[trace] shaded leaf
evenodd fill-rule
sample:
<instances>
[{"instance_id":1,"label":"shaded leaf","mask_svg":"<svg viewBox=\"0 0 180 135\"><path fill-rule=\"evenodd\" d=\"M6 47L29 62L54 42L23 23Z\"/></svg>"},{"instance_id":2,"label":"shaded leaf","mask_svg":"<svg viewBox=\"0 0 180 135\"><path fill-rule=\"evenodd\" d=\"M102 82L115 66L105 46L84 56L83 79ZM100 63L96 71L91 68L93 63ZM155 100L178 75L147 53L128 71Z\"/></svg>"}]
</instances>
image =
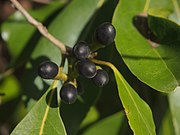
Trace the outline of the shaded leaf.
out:
<instances>
[{"instance_id":1,"label":"shaded leaf","mask_svg":"<svg viewBox=\"0 0 180 135\"><path fill-rule=\"evenodd\" d=\"M166 18L161 14L155 14L153 10L150 10L149 14L148 12L148 20L149 26L154 33L160 41L162 45L163 44L171 46L176 46L180 48L179 46L180 38L180 25L177 24ZM177 48L172 48L175 49Z\"/></svg>"},{"instance_id":2,"label":"shaded leaf","mask_svg":"<svg viewBox=\"0 0 180 135\"><path fill-rule=\"evenodd\" d=\"M18 80L13 76L8 76L6 77L1 80L0 81L0 93L2 93L2 97L0 94L0 105L5 103L13 99L18 97L20 94L20 88Z\"/></svg>"},{"instance_id":3,"label":"shaded leaf","mask_svg":"<svg viewBox=\"0 0 180 135\"><path fill-rule=\"evenodd\" d=\"M25 117L16 127L13 131L12 134L13 135L36 135L59 135L66 135L66 132L59 113L59 109L57 105L57 93L56 89L57 81L55 81L50 87L47 91L36 104L32 109Z\"/></svg>"},{"instance_id":4,"label":"shaded leaf","mask_svg":"<svg viewBox=\"0 0 180 135\"><path fill-rule=\"evenodd\" d=\"M165 114L163 119L162 122L159 133L157 134L160 135L175 135L173 124L171 114L169 110L167 110L166 114Z\"/></svg>"},{"instance_id":5,"label":"shaded leaf","mask_svg":"<svg viewBox=\"0 0 180 135\"><path fill-rule=\"evenodd\" d=\"M130 2L125 0L121 0L118 5L114 14L113 21L113 23L116 29L117 33L115 40L117 50L121 55L124 61L133 74L139 79L143 82L155 89L162 92L169 92L174 90L178 84L176 79L173 74L167 66L164 60L169 58L170 57L165 57L160 55L157 50L156 48L151 47L150 42L144 38L143 37L136 29L132 24L132 20L134 16L143 12L144 7L146 3L146 1L142 0L134 1ZM132 10L127 10L127 9L131 9Z\"/></svg>"},{"instance_id":6,"label":"shaded leaf","mask_svg":"<svg viewBox=\"0 0 180 135\"><path fill-rule=\"evenodd\" d=\"M99 114L96 108L95 107L91 107L86 116L82 122L81 124L81 128L82 128L91 123L95 121L99 118Z\"/></svg>"},{"instance_id":7,"label":"shaded leaf","mask_svg":"<svg viewBox=\"0 0 180 135\"><path fill-rule=\"evenodd\" d=\"M121 127L123 123L122 124L124 116L123 112L120 112L105 118L96 123L91 126L86 130L84 131L83 135L97 135L95 134L100 135L118 135L120 128Z\"/></svg>"},{"instance_id":8,"label":"shaded leaf","mask_svg":"<svg viewBox=\"0 0 180 135\"><path fill-rule=\"evenodd\" d=\"M7 42L9 51L10 51L13 60L16 60L20 53L24 53L21 51L25 51L24 49L26 45L30 46L34 46L35 41L32 41L36 39L32 39L33 34L35 34L37 38L38 37L36 31L36 29L27 22L24 17L20 12L16 11L2 26L2 32L1 34L3 39ZM43 22L54 12L58 9L62 7L65 4L58 2L53 2L48 5L40 9L36 10L32 10L28 11L33 17L42 22ZM19 33L23 33L18 36L16 35ZM26 50L26 51L30 51L31 50Z\"/></svg>"},{"instance_id":9,"label":"shaded leaf","mask_svg":"<svg viewBox=\"0 0 180 135\"><path fill-rule=\"evenodd\" d=\"M180 116L179 118L180 110L180 87L178 86L174 92L170 93L169 98L170 110L172 117L173 124L175 132L176 135L179 135L180 133Z\"/></svg>"}]
</instances>

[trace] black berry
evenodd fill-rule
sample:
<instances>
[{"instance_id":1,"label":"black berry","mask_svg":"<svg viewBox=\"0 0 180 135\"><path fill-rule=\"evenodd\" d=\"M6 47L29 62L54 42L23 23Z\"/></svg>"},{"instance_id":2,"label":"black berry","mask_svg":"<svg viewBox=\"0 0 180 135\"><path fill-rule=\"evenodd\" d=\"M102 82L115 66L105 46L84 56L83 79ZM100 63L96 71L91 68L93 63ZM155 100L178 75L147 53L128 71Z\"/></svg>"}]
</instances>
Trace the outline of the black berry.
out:
<instances>
[{"instance_id":1,"label":"black berry","mask_svg":"<svg viewBox=\"0 0 180 135\"><path fill-rule=\"evenodd\" d=\"M41 77L45 79L53 79L58 73L59 69L58 65L50 61L46 61L46 62L41 63L38 68L38 75Z\"/></svg>"},{"instance_id":2,"label":"black berry","mask_svg":"<svg viewBox=\"0 0 180 135\"><path fill-rule=\"evenodd\" d=\"M84 88L83 84L78 81L77 82L77 89L78 95L82 95L84 92Z\"/></svg>"},{"instance_id":3,"label":"black berry","mask_svg":"<svg viewBox=\"0 0 180 135\"><path fill-rule=\"evenodd\" d=\"M103 23L99 26L97 28L94 35L95 41L105 46L111 44L114 40L116 33L116 31L114 27L111 23L107 22Z\"/></svg>"},{"instance_id":4,"label":"black berry","mask_svg":"<svg viewBox=\"0 0 180 135\"><path fill-rule=\"evenodd\" d=\"M94 78L92 78L93 81L97 86L102 87L106 85L109 81L109 77L108 74L105 70L99 69L98 68L97 73Z\"/></svg>"},{"instance_id":5,"label":"black berry","mask_svg":"<svg viewBox=\"0 0 180 135\"><path fill-rule=\"evenodd\" d=\"M60 91L60 96L62 101L67 104L72 104L76 101L78 93L77 94L77 90L73 84L69 83L65 83L62 87Z\"/></svg>"},{"instance_id":6,"label":"black berry","mask_svg":"<svg viewBox=\"0 0 180 135\"><path fill-rule=\"evenodd\" d=\"M93 78L96 74L97 70L96 72L96 65L92 62L90 60L86 59L87 60L83 60L79 62L78 62L77 66L80 74L87 78Z\"/></svg>"},{"instance_id":7,"label":"black berry","mask_svg":"<svg viewBox=\"0 0 180 135\"><path fill-rule=\"evenodd\" d=\"M73 48L73 54L74 54L76 58L81 60L85 59L89 56L90 52L90 50L88 44L85 42L81 41L77 43L76 44Z\"/></svg>"}]
</instances>

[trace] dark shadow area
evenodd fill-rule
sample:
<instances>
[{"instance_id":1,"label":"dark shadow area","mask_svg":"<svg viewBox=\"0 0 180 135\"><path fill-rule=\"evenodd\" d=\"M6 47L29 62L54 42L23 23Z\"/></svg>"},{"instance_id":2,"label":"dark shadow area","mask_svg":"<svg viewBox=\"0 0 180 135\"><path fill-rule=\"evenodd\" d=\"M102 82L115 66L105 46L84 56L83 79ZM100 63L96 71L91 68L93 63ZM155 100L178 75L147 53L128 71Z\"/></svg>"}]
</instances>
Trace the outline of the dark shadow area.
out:
<instances>
[{"instance_id":1,"label":"dark shadow area","mask_svg":"<svg viewBox=\"0 0 180 135\"><path fill-rule=\"evenodd\" d=\"M147 39L151 41L156 43L160 43L160 40L155 36L151 30L148 25L148 20L147 16L139 14L140 15L137 15L132 18L132 22L135 27L142 36Z\"/></svg>"},{"instance_id":2,"label":"dark shadow area","mask_svg":"<svg viewBox=\"0 0 180 135\"><path fill-rule=\"evenodd\" d=\"M67 134L73 135L76 134L79 128L81 123L85 117L90 108L95 102L100 92L93 84L89 79L85 79L82 77L78 78L78 79L81 83L86 84L84 87L85 90L82 96L79 97L74 104L66 104L62 102L61 103L60 111L61 117L63 121L66 128Z\"/></svg>"},{"instance_id":3,"label":"dark shadow area","mask_svg":"<svg viewBox=\"0 0 180 135\"><path fill-rule=\"evenodd\" d=\"M7 44L5 42L2 38L0 34L0 72L0 73L4 72L7 67L7 66L11 59L11 56L8 50ZM0 25L0 32L1 34L1 23Z\"/></svg>"},{"instance_id":4,"label":"dark shadow area","mask_svg":"<svg viewBox=\"0 0 180 135\"><path fill-rule=\"evenodd\" d=\"M84 28L84 29L81 33L81 35L80 35L78 40L84 40L89 43L93 42L92 41L93 35L95 31L95 30L98 26L104 22L111 22L113 15L113 13L117 4L119 0L112 0L110 1L106 1L100 9L96 11L96 13L92 16L90 20Z\"/></svg>"},{"instance_id":5,"label":"dark shadow area","mask_svg":"<svg viewBox=\"0 0 180 135\"><path fill-rule=\"evenodd\" d=\"M116 135L133 135L133 131L131 129L129 125L128 120L126 116L127 115L123 115L125 116L123 120L122 121L123 124L121 126L119 130L119 133Z\"/></svg>"},{"instance_id":6,"label":"dark shadow area","mask_svg":"<svg viewBox=\"0 0 180 135\"><path fill-rule=\"evenodd\" d=\"M42 57L39 57L34 60L30 60L30 65L32 65L32 67L26 69L24 73L24 77L23 75L24 80L22 80L23 88L23 95L24 93L27 97L26 101L25 102L26 106L28 102L32 97L32 99L37 100L44 94L47 89L48 89L49 85L46 84L43 80L43 79L39 78L42 80L42 84L43 88L42 90L39 90L35 83L36 82L34 82L38 75L37 73L39 64L43 62L44 61L46 61L50 59L45 56L40 56Z\"/></svg>"},{"instance_id":7,"label":"dark shadow area","mask_svg":"<svg viewBox=\"0 0 180 135\"><path fill-rule=\"evenodd\" d=\"M0 93L0 96L5 96L7 94L3 93Z\"/></svg>"},{"instance_id":8,"label":"dark shadow area","mask_svg":"<svg viewBox=\"0 0 180 135\"><path fill-rule=\"evenodd\" d=\"M53 108L57 108L58 106L57 92L57 88L55 89L53 89L49 91L46 97L46 101L47 105L48 105Z\"/></svg>"},{"instance_id":9,"label":"dark shadow area","mask_svg":"<svg viewBox=\"0 0 180 135\"><path fill-rule=\"evenodd\" d=\"M8 102L1 105L0 106L0 123L12 122L12 118L13 116L12 115L15 110L16 112L16 106L17 108L19 101L20 103L21 98L19 97L16 98ZM16 123L10 123L14 125Z\"/></svg>"},{"instance_id":10,"label":"dark shadow area","mask_svg":"<svg viewBox=\"0 0 180 135\"><path fill-rule=\"evenodd\" d=\"M122 108L122 107L118 94L116 83L114 79L113 72L108 68L103 66L102 68L108 72L110 78L110 82L105 87L101 88L99 88L93 84L91 80L87 80L87 82L82 82L84 83L87 88L85 90L85 93L87 93L86 91L97 91L98 89L99 93L97 98L94 102L97 110L100 116L100 117L98 120L98 121L110 115L120 111ZM102 6L100 10L96 12L96 13L89 22L86 26L81 35L79 38L79 40L84 40L89 43L93 42L92 41L92 38L95 30L101 23L106 22L111 22L112 16L118 0L111 0L113 1L108 1ZM97 59L110 61L109 60L110 56L112 51L111 52L111 47L114 45L109 45L108 47L98 50L98 55ZM78 131L78 135L83 133L88 127L94 124L94 122L93 122ZM88 96L84 98L93 98L89 96L91 95L86 95ZM90 85L88 84L92 84L92 86L88 87L86 85Z\"/></svg>"}]
</instances>

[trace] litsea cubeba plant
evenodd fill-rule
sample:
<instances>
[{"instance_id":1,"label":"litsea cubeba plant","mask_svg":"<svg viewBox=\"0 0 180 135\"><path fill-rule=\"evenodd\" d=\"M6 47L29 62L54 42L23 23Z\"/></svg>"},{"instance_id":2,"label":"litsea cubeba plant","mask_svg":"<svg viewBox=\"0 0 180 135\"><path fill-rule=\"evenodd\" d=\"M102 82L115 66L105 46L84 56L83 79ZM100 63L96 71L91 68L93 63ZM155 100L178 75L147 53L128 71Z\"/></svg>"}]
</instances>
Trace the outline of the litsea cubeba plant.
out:
<instances>
[{"instance_id":1,"label":"litsea cubeba plant","mask_svg":"<svg viewBox=\"0 0 180 135\"><path fill-rule=\"evenodd\" d=\"M18 98L18 101L12 111L12 123L16 123L11 128L11 135L46 135L73 135L77 134L90 135L96 134L101 135L135 134L133 135L179 135L180 122L178 114L179 110L178 106L179 98L180 63L178 62L180 57L180 5L179 1L175 0L138 0L134 1L120 0L76 0L63 2L59 1L54 1L36 9L25 10L17 0L9 0L16 11L3 23L1 32L2 38L7 44L9 53L12 57L7 69L1 73L1 78L8 82L0 87L0 101L2 100L3 110L9 110L8 104ZM21 89L21 91L17 90L16 94L11 93L8 86L13 82L14 87L11 89ZM5 119L8 115L2 110ZM2 90L7 87L7 91ZM25 113L22 113L22 107ZM19 116L18 120L14 119ZM18 31L21 35L17 34Z\"/></svg>"}]
</instances>

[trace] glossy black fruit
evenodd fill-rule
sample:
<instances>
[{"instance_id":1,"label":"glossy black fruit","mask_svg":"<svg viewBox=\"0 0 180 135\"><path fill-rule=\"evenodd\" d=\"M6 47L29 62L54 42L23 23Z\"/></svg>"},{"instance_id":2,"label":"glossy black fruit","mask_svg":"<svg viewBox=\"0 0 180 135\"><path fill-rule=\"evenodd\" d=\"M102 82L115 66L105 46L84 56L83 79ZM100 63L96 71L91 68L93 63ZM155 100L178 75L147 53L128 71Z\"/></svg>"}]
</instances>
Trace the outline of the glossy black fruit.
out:
<instances>
[{"instance_id":1,"label":"glossy black fruit","mask_svg":"<svg viewBox=\"0 0 180 135\"><path fill-rule=\"evenodd\" d=\"M93 78L92 79L95 84L100 87L102 87L106 85L109 81L109 77L107 72L105 70L99 69L98 68L96 76Z\"/></svg>"},{"instance_id":2,"label":"glossy black fruit","mask_svg":"<svg viewBox=\"0 0 180 135\"><path fill-rule=\"evenodd\" d=\"M38 75L43 78L46 79L51 79L55 78L55 77L58 73L59 69L58 65L50 61L46 61L46 62L41 63L38 68Z\"/></svg>"},{"instance_id":3,"label":"glossy black fruit","mask_svg":"<svg viewBox=\"0 0 180 135\"><path fill-rule=\"evenodd\" d=\"M82 83L78 81L77 82L77 89L78 95L82 95L84 92L84 87Z\"/></svg>"},{"instance_id":4,"label":"glossy black fruit","mask_svg":"<svg viewBox=\"0 0 180 135\"><path fill-rule=\"evenodd\" d=\"M97 28L95 32L94 37L95 41L105 46L111 44L114 40L116 33L116 31L114 27L111 23L107 22L106 22L104 23L103 23L99 26Z\"/></svg>"},{"instance_id":5,"label":"glossy black fruit","mask_svg":"<svg viewBox=\"0 0 180 135\"><path fill-rule=\"evenodd\" d=\"M65 83L62 87L60 91L60 96L62 101L67 104L72 104L76 101L78 93L77 94L77 90L73 84L69 83Z\"/></svg>"},{"instance_id":6,"label":"glossy black fruit","mask_svg":"<svg viewBox=\"0 0 180 135\"><path fill-rule=\"evenodd\" d=\"M77 43L76 44L73 48L73 54L74 54L76 58L81 60L85 59L89 56L90 52L90 49L87 43L82 41L81 41Z\"/></svg>"},{"instance_id":7,"label":"glossy black fruit","mask_svg":"<svg viewBox=\"0 0 180 135\"><path fill-rule=\"evenodd\" d=\"M77 67L78 69L80 74L87 78L93 78L96 74L97 70L96 72L96 65L92 62L89 60L88 59L78 62Z\"/></svg>"}]
</instances>

